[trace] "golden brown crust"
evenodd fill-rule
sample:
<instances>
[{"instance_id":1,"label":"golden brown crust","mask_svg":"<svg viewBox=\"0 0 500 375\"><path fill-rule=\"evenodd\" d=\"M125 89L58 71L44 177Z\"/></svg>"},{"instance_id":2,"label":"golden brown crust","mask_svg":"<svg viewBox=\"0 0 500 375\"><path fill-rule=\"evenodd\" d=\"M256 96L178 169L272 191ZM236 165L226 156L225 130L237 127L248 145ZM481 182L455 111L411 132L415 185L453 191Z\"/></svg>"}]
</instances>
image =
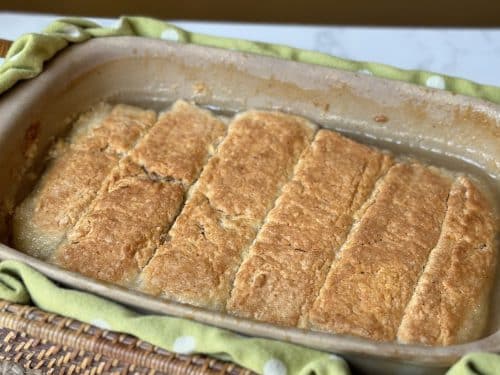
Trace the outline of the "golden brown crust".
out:
<instances>
[{"instance_id":1,"label":"golden brown crust","mask_svg":"<svg viewBox=\"0 0 500 375\"><path fill-rule=\"evenodd\" d=\"M140 270L150 258L154 250L159 244L161 235L174 219L182 203L184 190L180 184L152 179L139 167L125 158L107 179L87 214L82 217L55 253L52 261L62 267L100 280L122 284L131 283Z\"/></svg>"},{"instance_id":2,"label":"golden brown crust","mask_svg":"<svg viewBox=\"0 0 500 375\"><path fill-rule=\"evenodd\" d=\"M277 201L250 250L249 255L238 271L227 309L233 314L282 325L295 326L299 324L299 318L306 315L325 278L334 255L345 238L353 220L353 216L372 191L376 180L385 173L391 163L391 158L370 148L347 139L331 131L321 130L310 147L300 161L294 177L283 189L283 193Z\"/></svg>"},{"instance_id":3,"label":"golden brown crust","mask_svg":"<svg viewBox=\"0 0 500 375\"><path fill-rule=\"evenodd\" d=\"M140 134L139 129L146 129L155 121L152 112L126 106L117 106L106 116L101 113L94 113L90 115L83 115L85 121L79 121L70 138L70 143L58 143L54 152L55 158L50 164L33 191L17 209L14 218L14 242L17 248L35 256L45 259L49 256L64 236L68 228L72 227L96 195L105 178L118 162L119 157L114 151L123 151L125 147L132 144Z\"/></svg>"},{"instance_id":4,"label":"golden brown crust","mask_svg":"<svg viewBox=\"0 0 500 375\"><path fill-rule=\"evenodd\" d=\"M144 271L142 288L151 294L159 294L182 302L219 309L223 309L229 294L233 277L241 260L242 252L250 243L281 187L288 179L299 156L309 143L313 133L313 127L303 119L276 113L251 111L239 116L232 123L227 137L220 146L217 154L211 158L201 175L196 189L169 234L167 241L158 250Z\"/></svg>"},{"instance_id":5,"label":"golden brown crust","mask_svg":"<svg viewBox=\"0 0 500 375\"><path fill-rule=\"evenodd\" d=\"M488 308L488 300L495 268L497 250L494 243L495 229L495 221L487 200L468 179L462 177L457 180L452 189L448 201L448 207L439 241L432 252L412 298L407 308L398 332L398 339L403 342L436 345L451 345L473 340L482 333Z\"/></svg>"},{"instance_id":6,"label":"golden brown crust","mask_svg":"<svg viewBox=\"0 0 500 375\"><path fill-rule=\"evenodd\" d=\"M136 142L151 126L156 120L156 115L154 111L146 110L131 106L120 104L114 107L111 111L98 126L90 126L89 131L83 133L79 132L70 138L71 147L75 149L84 150L97 150L124 155L134 146Z\"/></svg>"},{"instance_id":7,"label":"golden brown crust","mask_svg":"<svg viewBox=\"0 0 500 375\"><path fill-rule=\"evenodd\" d=\"M225 131L225 126L209 113L185 102L179 101L173 107L172 111L165 113L131 152L131 156L122 160L119 166L108 179L87 214L70 233L68 240L58 249L54 262L64 267L101 280L132 285L139 272L149 260L160 243L160 236L170 228L184 200L185 186L170 180L180 178L187 185L193 181L208 155ZM134 163L140 155L140 164ZM174 173L162 175L165 170Z\"/></svg>"},{"instance_id":8,"label":"golden brown crust","mask_svg":"<svg viewBox=\"0 0 500 375\"><path fill-rule=\"evenodd\" d=\"M450 187L450 180L418 164L398 164L391 168L380 185L372 204L368 207L342 247L310 312L310 324L313 328L339 333L353 334L377 340L394 340L405 308L410 298L430 252L437 242L446 210L446 202Z\"/></svg>"},{"instance_id":9,"label":"golden brown crust","mask_svg":"<svg viewBox=\"0 0 500 375\"><path fill-rule=\"evenodd\" d=\"M68 149L54 160L30 196L17 208L14 220L14 241L17 248L28 253L44 259L48 257L62 239L67 229L74 225L82 213L94 198L102 183L113 167L118 162L118 158L113 154Z\"/></svg>"},{"instance_id":10,"label":"golden brown crust","mask_svg":"<svg viewBox=\"0 0 500 375\"><path fill-rule=\"evenodd\" d=\"M213 207L231 216L242 216L249 219L255 219L260 223L263 217L271 207L281 185L288 180L298 158L312 138L315 129L313 125L304 119L276 112L249 111L237 116L231 126L230 135L222 145L219 154L214 156L206 168L206 172L200 178L200 185L199 190L208 197Z\"/></svg>"},{"instance_id":11,"label":"golden brown crust","mask_svg":"<svg viewBox=\"0 0 500 375\"><path fill-rule=\"evenodd\" d=\"M224 298L229 292L228 282L232 277L239 262L241 249L248 245L256 232L252 221L227 217L221 212L211 206L207 198L199 192L195 192L187 203L167 237L166 243L160 247L149 264L144 270L143 277L142 289L152 294L165 296L173 300L220 309Z\"/></svg>"},{"instance_id":12,"label":"golden brown crust","mask_svg":"<svg viewBox=\"0 0 500 375\"><path fill-rule=\"evenodd\" d=\"M75 122L71 126L69 134L65 139L66 143L71 144L78 144L88 138L94 128L101 126L106 118L108 117L113 109L113 106L104 102L100 102L85 112L79 114ZM49 153L51 154L54 149L53 146Z\"/></svg>"},{"instance_id":13,"label":"golden brown crust","mask_svg":"<svg viewBox=\"0 0 500 375\"><path fill-rule=\"evenodd\" d=\"M169 177L179 180L188 185L193 183L199 173L209 154L213 154L215 145L221 140L225 133L225 125L209 112L182 101L176 101L171 110L160 116L159 120L132 152L131 157L134 162L145 167L149 172L165 177Z\"/></svg>"},{"instance_id":14,"label":"golden brown crust","mask_svg":"<svg viewBox=\"0 0 500 375\"><path fill-rule=\"evenodd\" d=\"M274 112L249 111L235 117L228 127L229 133L216 150L227 128L222 119L180 99L155 124L156 113L125 105L101 104L79 118L69 135L50 150L50 164L32 192L17 208L13 219L13 235L16 248L93 278L116 283L170 299L275 324L362 336L376 340L443 345L462 343L479 337L485 323L496 258L495 238L497 226L490 204L469 179L460 176L452 187L450 174L417 164L394 164L391 157L327 130L320 130L311 144L315 126L302 118Z\"/></svg>"}]
</instances>

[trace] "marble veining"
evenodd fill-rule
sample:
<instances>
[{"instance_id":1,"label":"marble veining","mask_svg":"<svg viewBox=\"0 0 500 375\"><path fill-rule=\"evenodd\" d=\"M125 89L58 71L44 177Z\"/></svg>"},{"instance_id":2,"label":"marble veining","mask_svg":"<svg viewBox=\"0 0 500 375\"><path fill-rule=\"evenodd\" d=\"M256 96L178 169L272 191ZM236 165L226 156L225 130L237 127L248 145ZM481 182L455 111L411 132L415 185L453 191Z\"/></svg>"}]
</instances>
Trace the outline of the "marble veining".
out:
<instances>
[{"instance_id":1,"label":"marble veining","mask_svg":"<svg viewBox=\"0 0 500 375\"><path fill-rule=\"evenodd\" d=\"M500 29L442 29L354 27L284 25L229 23L195 22L172 21L177 25L191 31L216 35L290 45L295 47L319 51L354 60L377 62L396 66L401 68L426 70L438 73L437 78L432 77L427 84L432 87L441 88L439 73L466 78L480 83L500 86L500 42ZM0 38L14 39L26 32L41 30L58 16L0 12ZM117 26L117 19L93 19L105 26ZM166 35L167 39L172 39L172 35Z\"/></svg>"}]
</instances>

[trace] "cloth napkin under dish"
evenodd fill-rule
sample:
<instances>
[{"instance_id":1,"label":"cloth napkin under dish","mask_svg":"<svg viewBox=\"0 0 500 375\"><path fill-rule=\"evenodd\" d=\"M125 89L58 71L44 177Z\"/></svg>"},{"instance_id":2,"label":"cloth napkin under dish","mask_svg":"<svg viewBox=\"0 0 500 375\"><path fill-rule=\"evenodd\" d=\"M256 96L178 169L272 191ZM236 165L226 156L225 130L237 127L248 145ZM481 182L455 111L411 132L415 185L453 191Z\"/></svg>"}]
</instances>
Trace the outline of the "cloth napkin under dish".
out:
<instances>
[{"instance_id":1,"label":"cloth napkin under dish","mask_svg":"<svg viewBox=\"0 0 500 375\"><path fill-rule=\"evenodd\" d=\"M117 304L84 292L61 288L36 271L21 263L13 261L3 261L0 265L0 298L16 303L33 304L44 310L69 317L107 329L131 334L153 344L178 353L202 353L226 359L265 375L285 375L289 374L312 375L330 374L341 375L350 373L347 363L339 356L273 340L244 337L231 332L186 320L165 316L141 315ZM116 28L104 28L93 22L80 19L63 19L52 23L42 33L24 35L12 45L6 58L0 68L0 94L8 90L18 81L35 77L43 71L43 64L69 45L85 41L93 37L122 36L126 35L158 38L254 53L322 65L439 88L500 103L500 88L478 84L465 80L427 72L403 70L380 64L351 61L315 52L296 49L290 47L190 33L162 21L139 17L124 17L119 20ZM464 357L449 370L448 374L500 374L500 355L485 353L471 353Z\"/></svg>"},{"instance_id":2,"label":"cloth napkin under dish","mask_svg":"<svg viewBox=\"0 0 500 375\"><path fill-rule=\"evenodd\" d=\"M33 304L46 311L62 315L106 329L130 334L162 348L182 354L203 353L234 362L263 375L350 375L348 364L339 356L275 340L246 337L221 329L174 317L139 314L111 301L83 292L59 287L39 272L20 262L7 260L0 263L0 299L22 304ZM500 375L500 355L485 353L471 353L464 357L448 371L448 375Z\"/></svg>"},{"instance_id":3,"label":"cloth napkin under dish","mask_svg":"<svg viewBox=\"0 0 500 375\"><path fill-rule=\"evenodd\" d=\"M429 72L414 70L404 70L386 65L375 63L353 61L332 56L327 54L293 48L287 46L220 37L188 32L179 28L159 20L141 17L122 17L114 28L106 28L88 20L71 18L58 20L52 23L41 33L27 34L21 37L12 45L4 62L0 67L0 94L10 88L19 80L31 78L41 73L44 62L50 59L60 51L72 43L79 43L95 37L122 36L137 36L166 39L184 43L189 43L265 55L363 73L386 78L410 82L435 88L444 89L455 93L482 98L500 104L500 87L478 84L467 80Z\"/></svg>"}]
</instances>

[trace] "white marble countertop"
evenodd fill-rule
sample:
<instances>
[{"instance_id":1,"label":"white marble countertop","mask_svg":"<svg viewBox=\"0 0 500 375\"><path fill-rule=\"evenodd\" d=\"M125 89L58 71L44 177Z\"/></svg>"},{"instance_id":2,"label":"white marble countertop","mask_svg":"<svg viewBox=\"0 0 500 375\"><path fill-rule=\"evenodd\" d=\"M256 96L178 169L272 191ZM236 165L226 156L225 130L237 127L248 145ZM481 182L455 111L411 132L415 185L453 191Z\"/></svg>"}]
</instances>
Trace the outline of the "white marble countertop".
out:
<instances>
[{"instance_id":1,"label":"white marble countertop","mask_svg":"<svg viewBox=\"0 0 500 375\"><path fill-rule=\"evenodd\" d=\"M305 49L315 50L354 60L378 62L396 66L401 68L426 70L466 78L481 83L500 86L500 29L447 29L401 28L349 27L256 24L219 23L171 21L176 25L191 31L268 42L279 43ZM0 38L14 39L24 33L42 30L49 22L60 17L51 15L21 14L0 12ZM103 25L112 25L117 21L110 19L93 19Z\"/></svg>"}]
</instances>

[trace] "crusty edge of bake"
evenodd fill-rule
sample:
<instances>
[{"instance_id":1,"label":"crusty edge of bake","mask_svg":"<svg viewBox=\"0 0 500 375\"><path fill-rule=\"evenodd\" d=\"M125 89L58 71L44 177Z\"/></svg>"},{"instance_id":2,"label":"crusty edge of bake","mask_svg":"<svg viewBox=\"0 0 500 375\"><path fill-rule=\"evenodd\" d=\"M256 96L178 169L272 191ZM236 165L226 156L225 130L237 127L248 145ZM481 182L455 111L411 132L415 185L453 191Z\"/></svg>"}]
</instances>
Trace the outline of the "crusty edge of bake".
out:
<instances>
[{"instance_id":1,"label":"crusty edge of bake","mask_svg":"<svg viewBox=\"0 0 500 375\"><path fill-rule=\"evenodd\" d=\"M77 226L87 215L91 211L95 205L99 196L100 196L102 191L107 188L110 179L114 174L119 167L122 160L128 157L129 154L148 132L151 127L156 123L158 119L157 112L153 111L155 113L155 117L154 121L145 128L142 134L138 137L125 154L119 153L117 152L116 154L119 158L117 162L111 169L107 176L102 181L99 189L86 208L81 214L74 224L67 229L65 234L56 246L50 255L47 260L52 263L56 264L55 261L57 254L59 250L67 240L69 233L73 231ZM140 108L141 109L146 111L146 109Z\"/></svg>"}]
</instances>

